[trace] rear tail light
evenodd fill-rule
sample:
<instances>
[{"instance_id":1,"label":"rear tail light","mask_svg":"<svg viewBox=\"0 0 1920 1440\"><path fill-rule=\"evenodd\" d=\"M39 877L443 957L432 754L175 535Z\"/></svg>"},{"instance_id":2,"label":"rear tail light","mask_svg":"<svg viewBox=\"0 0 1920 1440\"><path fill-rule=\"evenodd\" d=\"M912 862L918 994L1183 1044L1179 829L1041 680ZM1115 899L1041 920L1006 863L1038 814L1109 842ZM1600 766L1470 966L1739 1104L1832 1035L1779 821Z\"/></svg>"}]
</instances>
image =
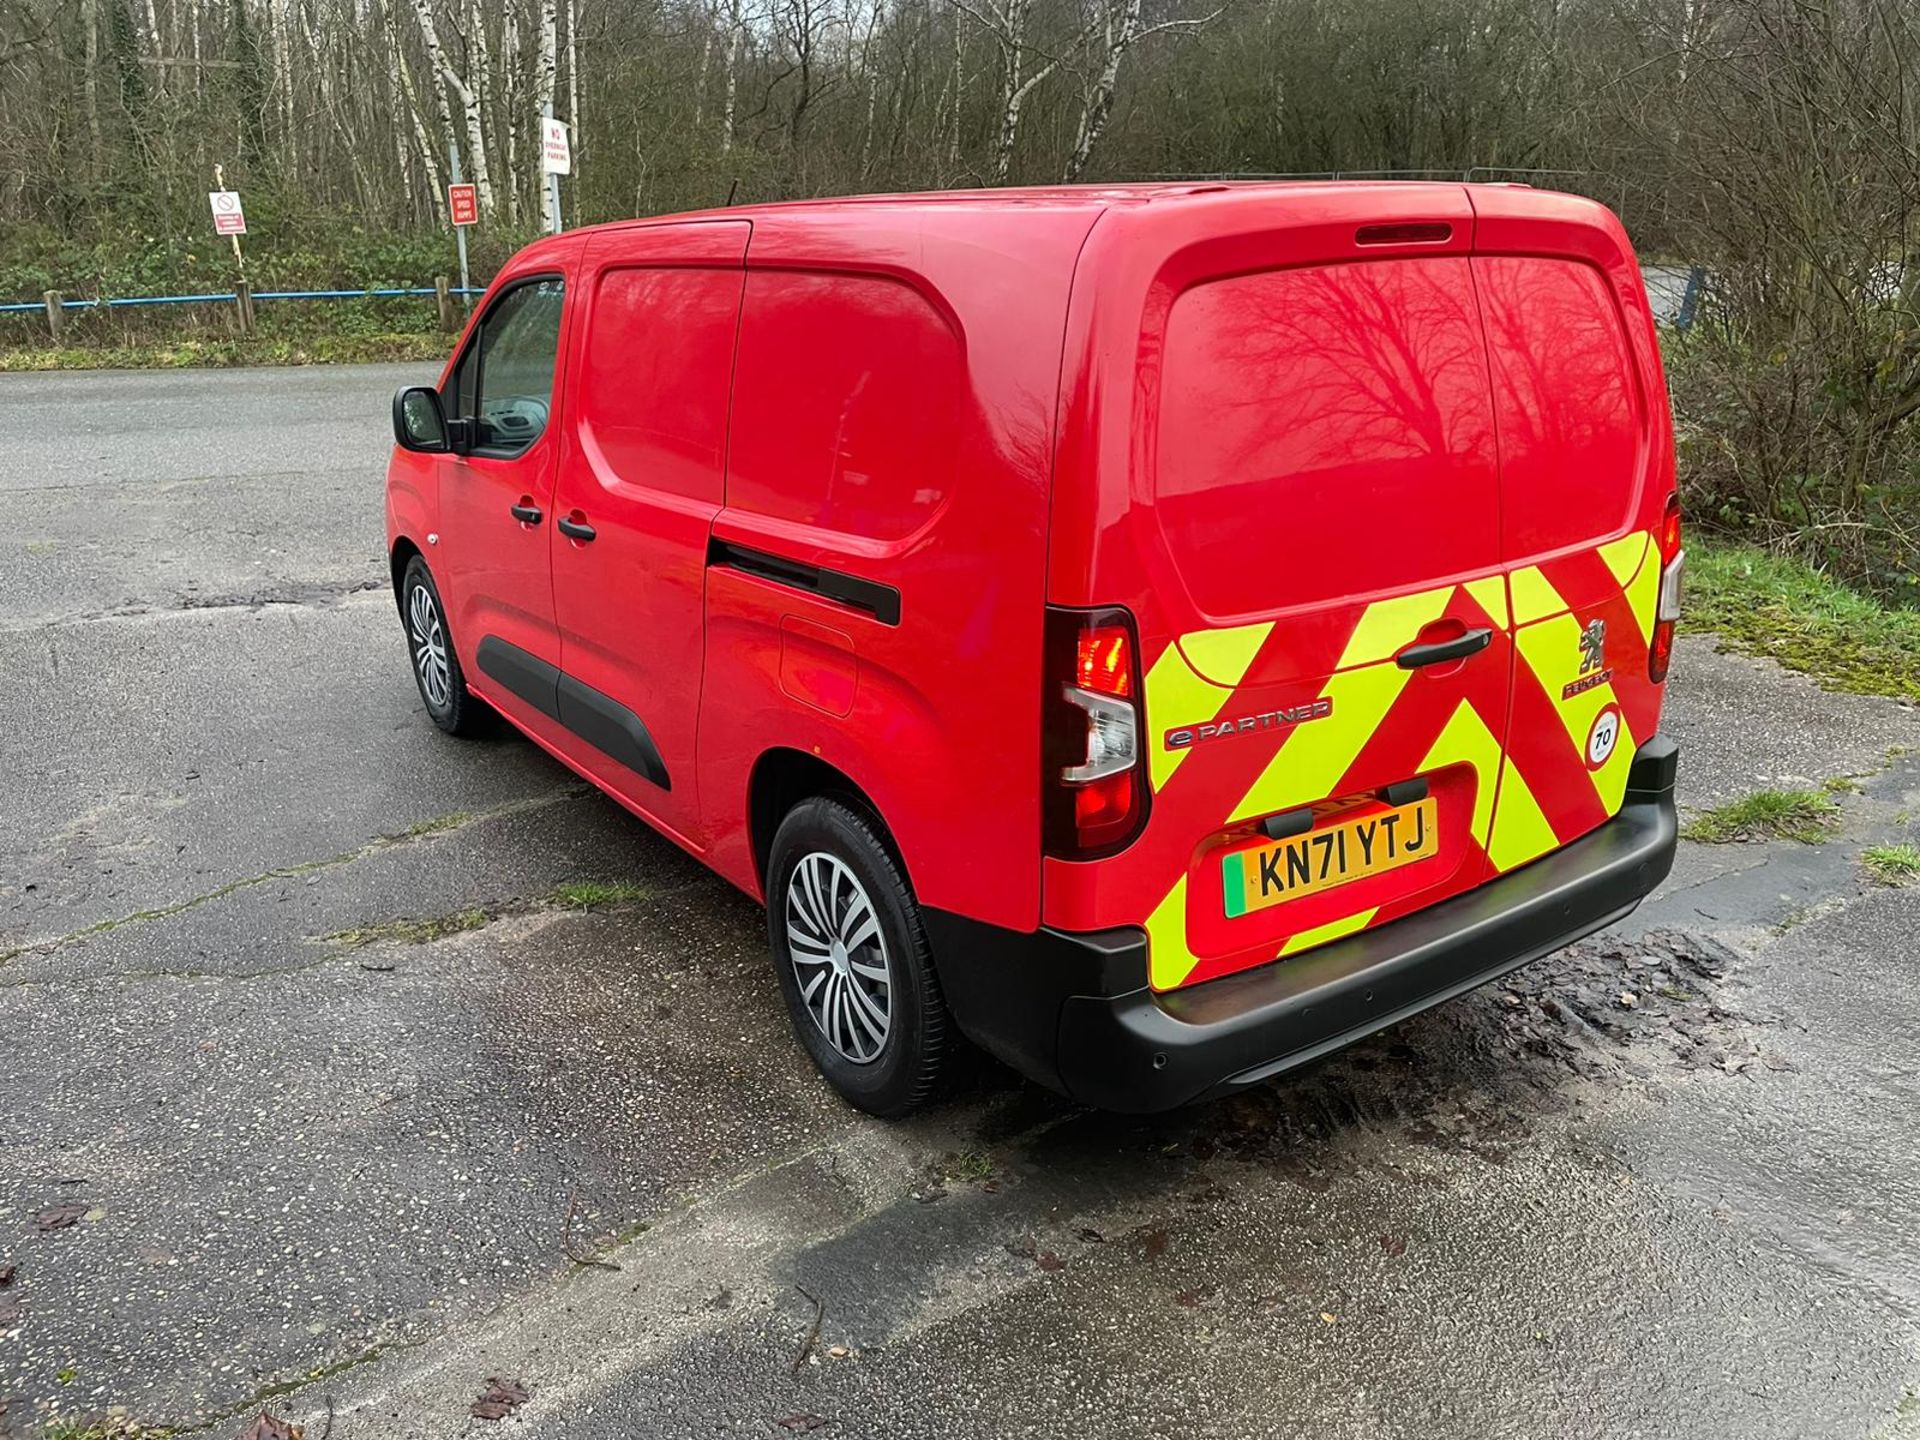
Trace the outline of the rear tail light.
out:
<instances>
[{"instance_id":1,"label":"rear tail light","mask_svg":"<svg viewBox=\"0 0 1920 1440\"><path fill-rule=\"evenodd\" d=\"M1683 600L1685 555L1681 542L1681 520L1677 494L1669 497L1659 537L1662 568L1654 630L1649 648L1649 679L1656 683L1663 682L1669 670L1676 626Z\"/></svg>"},{"instance_id":2,"label":"rear tail light","mask_svg":"<svg viewBox=\"0 0 1920 1440\"><path fill-rule=\"evenodd\" d=\"M1049 607L1047 614L1045 699L1043 721L1043 830L1046 853L1060 858L1084 860L1114 853L1138 835L1148 804L1141 748L1140 684L1137 640L1132 619L1123 609L1073 610Z\"/></svg>"}]
</instances>

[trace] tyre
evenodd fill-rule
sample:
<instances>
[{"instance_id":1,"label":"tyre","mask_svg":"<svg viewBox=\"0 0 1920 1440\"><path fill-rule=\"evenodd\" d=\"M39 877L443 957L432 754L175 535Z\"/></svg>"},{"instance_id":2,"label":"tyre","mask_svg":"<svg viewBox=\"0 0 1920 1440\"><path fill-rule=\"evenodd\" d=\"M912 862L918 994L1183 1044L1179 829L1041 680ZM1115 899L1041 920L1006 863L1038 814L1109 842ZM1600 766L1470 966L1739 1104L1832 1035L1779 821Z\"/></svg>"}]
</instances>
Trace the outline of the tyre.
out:
<instances>
[{"instance_id":1,"label":"tyre","mask_svg":"<svg viewBox=\"0 0 1920 1440\"><path fill-rule=\"evenodd\" d=\"M885 1119L905 1116L936 1096L950 1067L955 1041L914 895L869 811L833 797L803 800L785 816L772 842L768 868L768 927L771 952L796 1033L826 1079L855 1107Z\"/></svg>"},{"instance_id":2,"label":"tyre","mask_svg":"<svg viewBox=\"0 0 1920 1440\"><path fill-rule=\"evenodd\" d=\"M491 717L486 705L468 691L445 617L445 609L425 560L417 554L408 563L401 580L400 605L415 679L424 705L435 724L450 735L471 736L485 732Z\"/></svg>"}]
</instances>

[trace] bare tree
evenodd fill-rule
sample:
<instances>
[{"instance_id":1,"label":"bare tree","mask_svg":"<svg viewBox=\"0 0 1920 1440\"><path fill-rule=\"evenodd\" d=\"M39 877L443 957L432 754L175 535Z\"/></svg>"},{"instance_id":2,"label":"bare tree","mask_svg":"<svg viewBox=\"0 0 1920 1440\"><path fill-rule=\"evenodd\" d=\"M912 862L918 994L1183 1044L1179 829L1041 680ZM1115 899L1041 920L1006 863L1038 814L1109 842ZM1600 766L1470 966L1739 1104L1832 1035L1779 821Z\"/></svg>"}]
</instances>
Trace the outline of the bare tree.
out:
<instances>
[{"instance_id":1,"label":"bare tree","mask_svg":"<svg viewBox=\"0 0 1920 1440\"><path fill-rule=\"evenodd\" d=\"M1200 30L1220 17L1220 9L1200 18L1166 20L1150 25L1142 24L1142 0L1092 0L1097 9L1098 32L1103 40L1104 58L1085 91L1074 143L1067 159L1063 179L1070 183L1079 179L1110 118L1123 62L1133 46L1152 35L1178 30Z\"/></svg>"}]
</instances>

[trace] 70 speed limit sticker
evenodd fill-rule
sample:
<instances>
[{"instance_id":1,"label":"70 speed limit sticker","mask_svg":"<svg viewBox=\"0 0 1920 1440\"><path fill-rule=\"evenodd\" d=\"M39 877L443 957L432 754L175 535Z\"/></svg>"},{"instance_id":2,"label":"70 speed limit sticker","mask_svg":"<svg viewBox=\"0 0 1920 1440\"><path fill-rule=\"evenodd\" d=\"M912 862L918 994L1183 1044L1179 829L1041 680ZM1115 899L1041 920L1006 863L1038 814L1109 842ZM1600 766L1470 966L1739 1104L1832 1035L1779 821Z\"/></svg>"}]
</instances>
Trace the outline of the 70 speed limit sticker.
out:
<instances>
[{"instance_id":1,"label":"70 speed limit sticker","mask_svg":"<svg viewBox=\"0 0 1920 1440\"><path fill-rule=\"evenodd\" d=\"M1590 769L1597 770L1604 766L1613 753L1618 742L1622 725L1622 717L1617 705L1608 704L1595 717L1586 740L1585 759Z\"/></svg>"}]
</instances>

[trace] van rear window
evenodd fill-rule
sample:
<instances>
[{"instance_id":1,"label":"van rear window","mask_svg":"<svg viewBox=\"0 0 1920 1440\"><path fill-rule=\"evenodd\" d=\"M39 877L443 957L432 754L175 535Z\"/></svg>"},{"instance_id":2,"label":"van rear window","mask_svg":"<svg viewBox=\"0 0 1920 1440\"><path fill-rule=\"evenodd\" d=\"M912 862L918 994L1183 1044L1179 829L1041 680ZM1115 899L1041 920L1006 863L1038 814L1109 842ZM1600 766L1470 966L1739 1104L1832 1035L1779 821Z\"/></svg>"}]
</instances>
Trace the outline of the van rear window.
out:
<instances>
[{"instance_id":1,"label":"van rear window","mask_svg":"<svg viewBox=\"0 0 1920 1440\"><path fill-rule=\"evenodd\" d=\"M752 270L741 317L727 486L727 505L844 534L887 540L911 535L934 516L949 490L955 458L963 361L959 340L943 318L910 286L880 277Z\"/></svg>"},{"instance_id":2,"label":"van rear window","mask_svg":"<svg viewBox=\"0 0 1920 1440\"><path fill-rule=\"evenodd\" d=\"M1645 412L1632 378L1620 314L1600 272L1576 261L1531 257L1484 257L1473 260L1485 315L1503 474L1504 555L1513 562L1609 538L1626 526L1640 489Z\"/></svg>"},{"instance_id":3,"label":"van rear window","mask_svg":"<svg viewBox=\"0 0 1920 1440\"><path fill-rule=\"evenodd\" d=\"M1195 606L1220 619L1405 587L1498 563L1498 484L1486 361L1467 259L1434 257L1299 268L1234 277L1191 288L1177 299L1168 318L1163 355L1154 490L1159 526Z\"/></svg>"}]
</instances>

